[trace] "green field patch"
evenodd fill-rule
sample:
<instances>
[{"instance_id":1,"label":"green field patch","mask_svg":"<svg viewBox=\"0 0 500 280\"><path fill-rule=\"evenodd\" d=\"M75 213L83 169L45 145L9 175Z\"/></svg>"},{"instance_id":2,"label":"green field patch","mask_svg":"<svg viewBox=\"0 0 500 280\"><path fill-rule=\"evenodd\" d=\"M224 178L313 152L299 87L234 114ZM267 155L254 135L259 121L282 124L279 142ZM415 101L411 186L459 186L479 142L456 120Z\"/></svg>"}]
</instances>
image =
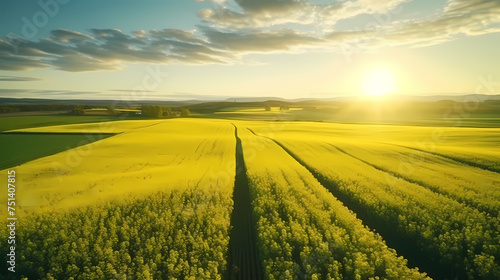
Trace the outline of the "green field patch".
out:
<instances>
[{"instance_id":1,"label":"green field patch","mask_svg":"<svg viewBox=\"0 0 500 280\"><path fill-rule=\"evenodd\" d=\"M145 127L152 126L164 121L165 120L124 120L120 121L104 121L92 123L72 124L29 128L14 130L6 131L9 133L74 133L97 134L102 134L113 133L115 134L134 130Z\"/></svg>"},{"instance_id":2,"label":"green field patch","mask_svg":"<svg viewBox=\"0 0 500 280\"><path fill-rule=\"evenodd\" d=\"M271 111L267 111L262 107L227 107L212 113L198 115L197 117L239 120L268 121L302 121L323 122L353 124L379 124L432 127L459 127L496 128L500 127L500 118L496 115L474 115L474 117L464 117L456 118L446 117L442 114L436 113L423 113L419 115L381 115L374 112L366 113L344 111L340 112L340 108L318 109L312 109L296 107L289 108L289 110L282 110L278 107L271 107Z\"/></svg>"},{"instance_id":3,"label":"green field patch","mask_svg":"<svg viewBox=\"0 0 500 280\"><path fill-rule=\"evenodd\" d=\"M265 108L263 107L243 106L245 107L228 107L217 110L220 112L260 112L265 111Z\"/></svg>"},{"instance_id":4,"label":"green field patch","mask_svg":"<svg viewBox=\"0 0 500 280\"><path fill-rule=\"evenodd\" d=\"M104 139L113 135L114 134L66 134L46 133L42 134L28 133L4 133L0 135L0 147L2 147L0 154L0 169L8 168L22 164L29 161L54 154L77 147L89 144L96 141Z\"/></svg>"},{"instance_id":5,"label":"green field patch","mask_svg":"<svg viewBox=\"0 0 500 280\"><path fill-rule=\"evenodd\" d=\"M109 117L97 116L82 116L54 115L48 116L31 116L9 117L0 117L0 131L6 131L10 130L28 128L49 126L70 124L87 123L99 122L108 121L114 121L121 120L120 118L108 116Z\"/></svg>"},{"instance_id":6,"label":"green field patch","mask_svg":"<svg viewBox=\"0 0 500 280\"><path fill-rule=\"evenodd\" d=\"M257 106L242 106L240 107L228 107L218 110L218 112L232 112L236 113L241 112L255 113L264 112L270 112L265 110L265 107ZM299 111L303 110L303 108L299 108L293 107L282 111ZM270 107L272 113L273 112L281 112L282 110L278 107Z\"/></svg>"}]
</instances>

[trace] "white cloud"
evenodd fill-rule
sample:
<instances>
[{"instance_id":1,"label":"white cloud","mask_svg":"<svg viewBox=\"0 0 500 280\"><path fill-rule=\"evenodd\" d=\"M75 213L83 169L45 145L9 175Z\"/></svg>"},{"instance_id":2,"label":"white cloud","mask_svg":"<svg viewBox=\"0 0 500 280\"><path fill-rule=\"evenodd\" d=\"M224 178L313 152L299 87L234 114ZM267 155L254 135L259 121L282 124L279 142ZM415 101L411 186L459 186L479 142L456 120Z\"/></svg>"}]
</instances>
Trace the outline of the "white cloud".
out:
<instances>
[{"instance_id":1,"label":"white cloud","mask_svg":"<svg viewBox=\"0 0 500 280\"><path fill-rule=\"evenodd\" d=\"M410 0L386 0L388 1L372 0L338 1L333 3L325 4L315 4L309 1L303 0L238 0L236 1L225 1L213 8L209 9L204 9L199 12L201 18L217 27L232 28L265 27L280 25L289 23L302 24L334 24L339 20L351 18L358 15L364 14L385 13L394 9L403 3ZM236 3L240 11L235 10L230 3Z\"/></svg>"},{"instance_id":2,"label":"white cloud","mask_svg":"<svg viewBox=\"0 0 500 280\"><path fill-rule=\"evenodd\" d=\"M500 32L500 1L490 0L474 0L470 1L462 0L456 0L454 1L449 1L442 15L436 18L430 20L418 21L396 22L382 34L377 39L378 42L373 46L388 45L401 45L424 46L436 44L456 39L458 35L462 34L470 36L475 36L493 33Z\"/></svg>"},{"instance_id":3,"label":"white cloud","mask_svg":"<svg viewBox=\"0 0 500 280\"><path fill-rule=\"evenodd\" d=\"M42 79L30 77L8 76L0 76L0 81L5 82L5 81L14 82L20 82L35 81L39 81Z\"/></svg>"},{"instance_id":4,"label":"white cloud","mask_svg":"<svg viewBox=\"0 0 500 280\"><path fill-rule=\"evenodd\" d=\"M202 31L212 44L225 49L239 53L245 52L262 52L289 51L302 46L313 46L322 43L323 40L289 29L284 29L277 31L271 31L263 32L259 31L235 32L224 32L216 29L206 28Z\"/></svg>"},{"instance_id":5,"label":"white cloud","mask_svg":"<svg viewBox=\"0 0 500 280\"><path fill-rule=\"evenodd\" d=\"M233 55L220 48L215 48L197 36L195 31L186 31L174 29L143 31L135 31L130 35L116 29L91 29L92 36L68 30L52 30L52 37L40 39L39 41L31 41L25 40L17 41L15 46L5 40L0 40L0 70L27 70L43 67L51 67L61 70L74 72L104 70L115 70L123 68L126 62L205 64L210 63L227 63L227 59L233 59Z\"/></svg>"}]
</instances>

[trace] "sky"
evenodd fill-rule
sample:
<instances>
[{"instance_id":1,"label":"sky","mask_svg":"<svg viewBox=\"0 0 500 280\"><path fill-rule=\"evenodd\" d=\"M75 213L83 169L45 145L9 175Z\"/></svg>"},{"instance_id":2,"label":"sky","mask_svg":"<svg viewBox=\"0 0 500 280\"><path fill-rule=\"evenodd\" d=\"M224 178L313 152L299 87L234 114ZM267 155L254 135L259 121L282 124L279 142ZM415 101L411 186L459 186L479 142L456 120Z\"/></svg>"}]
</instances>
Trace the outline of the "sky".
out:
<instances>
[{"instance_id":1,"label":"sky","mask_svg":"<svg viewBox=\"0 0 500 280\"><path fill-rule=\"evenodd\" d=\"M500 0L358 0L346 1L324 0L114 0L39 0L5 0L0 2L0 97L68 99L150 99L161 100L216 99L220 97L330 98L339 96L392 94L399 95L417 95L500 94Z\"/></svg>"}]
</instances>

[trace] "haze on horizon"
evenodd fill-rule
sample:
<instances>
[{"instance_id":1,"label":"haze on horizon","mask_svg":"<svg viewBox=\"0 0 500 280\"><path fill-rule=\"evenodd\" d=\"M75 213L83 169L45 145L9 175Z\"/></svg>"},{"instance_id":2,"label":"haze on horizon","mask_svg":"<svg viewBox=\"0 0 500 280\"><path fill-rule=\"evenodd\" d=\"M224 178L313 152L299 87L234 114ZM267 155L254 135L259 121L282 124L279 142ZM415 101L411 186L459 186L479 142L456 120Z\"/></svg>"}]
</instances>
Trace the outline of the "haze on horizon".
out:
<instances>
[{"instance_id":1,"label":"haze on horizon","mask_svg":"<svg viewBox=\"0 0 500 280\"><path fill-rule=\"evenodd\" d=\"M270 96L289 98L322 98L362 94L372 96L387 94L425 95L438 94L498 94L500 43L500 0L440 0L436 1L396 0L359 0L347 1L313 0L186 0L169 1L152 0L147 3L129 0L121 1L20 0L1 2L0 10L0 97L68 99L164 99L176 100L217 96L245 97Z\"/></svg>"}]
</instances>

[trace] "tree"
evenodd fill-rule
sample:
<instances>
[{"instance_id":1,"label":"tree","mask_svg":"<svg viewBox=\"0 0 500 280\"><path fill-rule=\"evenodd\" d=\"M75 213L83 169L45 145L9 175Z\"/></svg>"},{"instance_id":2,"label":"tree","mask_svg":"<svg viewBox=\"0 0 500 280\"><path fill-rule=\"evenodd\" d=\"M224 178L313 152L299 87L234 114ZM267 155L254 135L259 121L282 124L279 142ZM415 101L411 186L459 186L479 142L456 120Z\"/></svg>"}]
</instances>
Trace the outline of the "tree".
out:
<instances>
[{"instance_id":1,"label":"tree","mask_svg":"<svg viewBox=\"0 0 500 280\"><path fill-rule=\"evenodd\" d=\"M113 106L109 106L108 108L107 106L107 111L109 115L115 115L117 113L114 107Z\"/></svg>"},{"instance_id":2,"label":"tree","mask_svg":"<svg viewBox=\"0 0 500 280\"><path fill-rule=\"evenodd\" d=\"M266 107L265 105L265 111L271 111L271 107L267 105Z\"/></svg>"},{"instance_id":3,"label":"tree","mask_svg":"<svg viewBox=\"0 0 500 280\"><path fill-rule=\"evenodd\" d=\"M190 115L190 111L186 108L183 108L181 111L181 115L182 117L186 117Z\"/></svg>"},{"instance_id":4,"label":"tree","mask_svg":"<svg viewBox=\"0 0 500 280\"><path fill-rule=\"evenodd\" d=\"M7 106L0 106L0 113L8 113L19 112L20 110L19 108Z\"/></svg>"},{"instance_id":5,"label":"tree","mask_svg":"<svg viewBox=\"0 0 500 280\"><path fill-rule=\"evenodd\" d=\"M74 107L68 112L70 115L74 115L78 116L79 115L84 115L86 111L81 108L76 106Z\"/></svg>"},{"instance_id":6,"label":"tree","mask_svg":"<svg viewBox=\"0 0 500 280\"><path fill-rule=\"evenodd\" d=\"M151 118L159 118L163 115L162 108L159 106L146 105L142 105L141 108L142 114L144 117Z\"/></svg>"},{"instance_id":7,"label":"tree","mask_svg":"<svg viewBox=\"0 0 500 280\"><path fill-rule=\"evenodd\" d=\"M163 110L163 116L170 116L172 115L172 111L170 107L164 107L162 108Z\"/></svg>"}]
</instances>

